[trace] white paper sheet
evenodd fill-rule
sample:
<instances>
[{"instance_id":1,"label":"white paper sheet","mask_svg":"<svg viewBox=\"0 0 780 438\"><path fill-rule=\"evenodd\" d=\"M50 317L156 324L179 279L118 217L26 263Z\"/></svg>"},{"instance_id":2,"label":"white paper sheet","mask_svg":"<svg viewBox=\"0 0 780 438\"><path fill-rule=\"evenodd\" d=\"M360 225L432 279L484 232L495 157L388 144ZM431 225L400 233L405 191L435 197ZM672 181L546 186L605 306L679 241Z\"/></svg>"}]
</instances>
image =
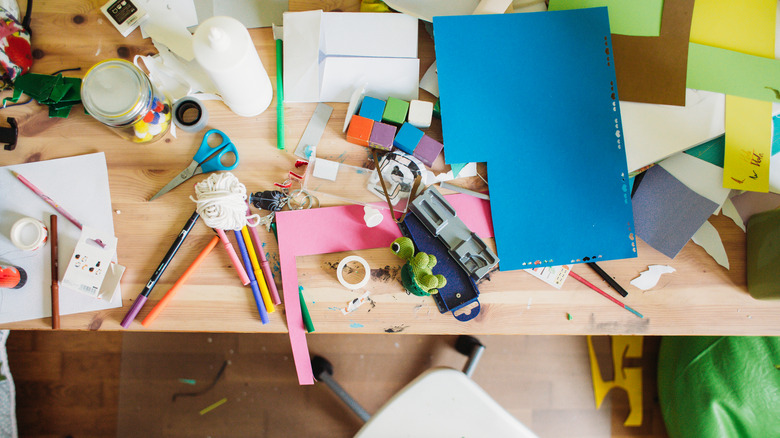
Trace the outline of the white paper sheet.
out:
<instances>
[{"instance_id":1,"label":"white paper sheet","mask_svg":"<svg viewBox=\"0 0 780 438\"><path fill-rule=\"evenodd\" d=\"M628 170L633 171L656 162L675 153L688 149L718 136L724 134L725 95L706 91L686 89L686 107L629 102L620 102L621 117L626 146Z\"/></svg>"},{"instance_id":2,"label":"white paper sheet","mask_svg":"<svg viewBox=\"0 0 780 438\"><path fill-rule=\"evenodd\" d=\"M675 269L667 265L649 265L647 271L641 272L639 277L631 280L630 284L644 291L648 290L656 286L662 274L672 273L676 271Z\"/></svg>"},{"instance_id":3,"label":"white paper sheet","mask_svg":"<svg viewBox=\"0 0 780 438\"><path fill-rule=\"evenodd\" d=\"M14 170L26 178L86 226L102 230L113 235L114 229L106 161L103 152L60 159L9 166L0 168L0 259L22 267L28 272L28 283L18 290L0 289L0 323L51 317L50 281L51 273L49 244L34 252L24 252L13 246L8 238L11 225L20 218L27 216L42 220L48 227L50 215L57 212L14 177L9 170ZM60 300L60 311L62 315L121 307L121 293L116 293L111 301L95 299L61 285L59 290ZM62 277L81 233L79 229L59 213L58 234L60 277Z\"/></svg>"},{"instance_id":4,"label":"white paper sheet","mask_svg":"<svg viewBox=\"0 0 780 438\"><path fill-rule=\"evenodd\" d=\"M401 14L365 13L325 13L321 11L285 12L284 17L284 51L283 55L284 71L284 94L286 102L348 102L356 84L366 83L366 94L383 99L391 96L406 100L417 99L419 80L419 60L417 56L417 19Z\"/></svg>"},{"instance_id":5,"label":"white paper sheet","mask_svg":"<svg viewBox=\"0 0 780 438\"><path fill-rule=\"evenodd\" d=\"M720 265L729 270L729 263L727 255L720 236L716 228L707 220L702 226L692 237L693 242L701 247Z\"/></svg>"}]
</instances>

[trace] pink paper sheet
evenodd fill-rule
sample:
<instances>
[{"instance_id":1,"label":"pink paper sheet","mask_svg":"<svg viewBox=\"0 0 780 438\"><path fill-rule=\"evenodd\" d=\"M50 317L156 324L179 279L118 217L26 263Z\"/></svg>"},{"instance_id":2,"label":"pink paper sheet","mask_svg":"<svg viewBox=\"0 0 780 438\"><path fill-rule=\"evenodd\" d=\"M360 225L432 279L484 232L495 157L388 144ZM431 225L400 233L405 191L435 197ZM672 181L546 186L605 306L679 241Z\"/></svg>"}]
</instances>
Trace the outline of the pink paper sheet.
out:
<instances>
[{"instance_id":1,"label":"pink paper sheet","mask_svg":"<svg viewBox=\"0 0 780 438\"><path fill-rule=\"evenodd\" d=\"M296 256L303 256L388 247L393 240L402 234L387 209L381 209L384 219L381 224L373 228L368 228L363 220L364 210L361 204L305 210L285 211L277 213L276 218L280 265L286 317L294 361L300 385L314 383L298 294L298 286ZM474 232L482 238L488 238L493 236L489 202L463 194L444 196L457 212L461 220Z\"/></svg>"}]
</instances>

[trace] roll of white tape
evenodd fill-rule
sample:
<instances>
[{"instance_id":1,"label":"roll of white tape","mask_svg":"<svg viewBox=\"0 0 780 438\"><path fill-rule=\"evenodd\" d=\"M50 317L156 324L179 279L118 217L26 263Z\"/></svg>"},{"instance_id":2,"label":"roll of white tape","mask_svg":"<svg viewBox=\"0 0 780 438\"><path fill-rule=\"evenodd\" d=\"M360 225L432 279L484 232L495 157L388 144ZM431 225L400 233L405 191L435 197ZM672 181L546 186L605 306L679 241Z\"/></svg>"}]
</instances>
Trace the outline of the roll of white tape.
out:
<instances>
[{"instance_id":1,"label":"roll of white tape","mask_svg":"<svg viewBox=\"0 0 780 438\"><path fill-rule=\"evenodd\" d=\"M370 269L366 260L358 256L349 256L342 259L337 268L337 277L339 282L345 287L351 290L354 290L362 288L368 283L370 275ZM365 276L360 282L353 284L346 282L343 275L343 270L347 263L353 262L353 261L357 262L363 266L365 272Z\"/></svg>"},{"instance_id":2,"label":"roll of white tape","mask_svg":"<svg viewBox=\"0 0 780 438\"><path fill-rule=\"evenodd\" d=\"M199 99L192 97L185 97L175 102L173 109L173 120L176 126L186 132L198 132L205 129L208 119L208 112L202 104Z\"/></svg>"},{"instance_id":3,"label":"roll of white tape","mask_svg":"<svg viewBox=\"0 0 780 438\"><path fill-rule=\"evenodd\" d=\"M29 217L25 217L15 222L11 228L10 237L12 243L21 250L34 251L44 246L48 238L48 230L42 222L36 219Z\"/></svg>"}]
</instances>

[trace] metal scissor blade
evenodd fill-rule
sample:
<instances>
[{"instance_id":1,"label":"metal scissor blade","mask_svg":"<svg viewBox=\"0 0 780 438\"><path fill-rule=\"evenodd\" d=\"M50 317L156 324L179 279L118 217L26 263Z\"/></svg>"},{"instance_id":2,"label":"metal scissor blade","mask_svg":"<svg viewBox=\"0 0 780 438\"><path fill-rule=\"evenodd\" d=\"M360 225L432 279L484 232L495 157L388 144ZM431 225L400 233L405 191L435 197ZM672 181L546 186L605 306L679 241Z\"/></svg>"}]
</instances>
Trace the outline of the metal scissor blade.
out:
<instances>
[{"instance_id":1,"label":"metal scissor blade","mask_svg":"<svg viewBox=\"0 0 780 438\"><path fill-rule=\"evenodd\" d=\"M149 201L152 201L166 193L181 184L188 179L194 175L199 165L196 161L192 161L188 167L181 172L152 197Z\"/></svg>"}]
</instances>

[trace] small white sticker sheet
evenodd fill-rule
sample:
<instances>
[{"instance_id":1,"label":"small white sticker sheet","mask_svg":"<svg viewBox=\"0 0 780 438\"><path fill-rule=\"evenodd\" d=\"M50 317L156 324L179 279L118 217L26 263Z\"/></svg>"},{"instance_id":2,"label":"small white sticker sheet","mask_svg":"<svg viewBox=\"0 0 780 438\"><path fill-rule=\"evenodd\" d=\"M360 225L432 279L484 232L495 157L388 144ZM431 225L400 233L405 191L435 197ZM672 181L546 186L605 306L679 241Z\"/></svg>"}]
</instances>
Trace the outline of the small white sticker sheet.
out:
<instances>
[{"instance_id":1,"label":"small white sticker sheet","mask_svg":"<svg viewBox=\"0 0 780 438\"><path fill-rule=\"evenodd\" d=\"M70 258L62 281L62 285L71 289L96 298L99 296L102 284L116 251L117 243L117 238L111 234L84 225L74 251Z\"/></svg>"},{"instance_id":2,"label":"small white sticker sheet","mask_svg":"<svg viewBox=\"0 0 780 438\"><path fill-rule=\"evenodd\" d=\"M529 269L525 269L525 271L537 278L554 287L557 289L561 288L572 268L571 263L566 265L544 267L540 267Z\"/></svg>"}]
</instances>

